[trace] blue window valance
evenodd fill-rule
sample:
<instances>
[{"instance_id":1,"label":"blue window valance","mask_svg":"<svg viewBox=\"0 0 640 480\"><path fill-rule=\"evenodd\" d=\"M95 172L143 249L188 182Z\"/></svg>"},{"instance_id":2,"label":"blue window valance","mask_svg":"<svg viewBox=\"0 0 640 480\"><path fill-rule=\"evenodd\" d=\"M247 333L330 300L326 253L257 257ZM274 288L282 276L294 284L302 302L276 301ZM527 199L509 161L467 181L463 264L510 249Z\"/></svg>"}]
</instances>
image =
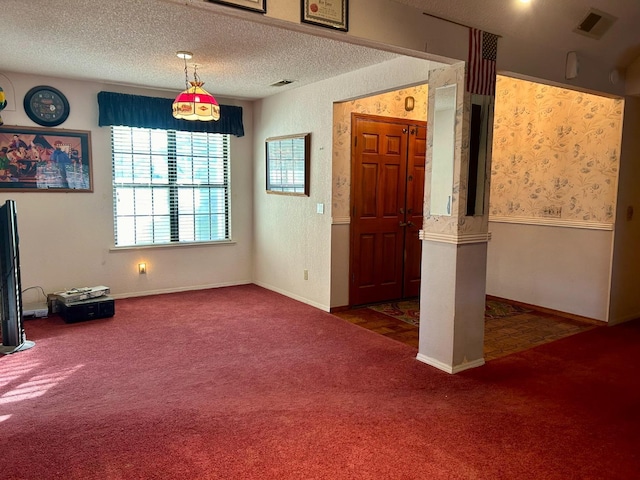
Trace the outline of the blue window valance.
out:
<instances>
[{"instance_id":1,"label":"blue window valance","mask_svg":"<svg viewBox=\"0 0 640 480\"><path fill-rule=\"evenodd\" d=\"M99 126L123 126L185 131L231 134L240 137L244 136L244 131L242 119L242 107L224 105L220 105L220 119L216 121L191 121L176 119L172 116L172 99L125 94L103 91L98 93L99 117Z\"/></svg>"}]
</instances>

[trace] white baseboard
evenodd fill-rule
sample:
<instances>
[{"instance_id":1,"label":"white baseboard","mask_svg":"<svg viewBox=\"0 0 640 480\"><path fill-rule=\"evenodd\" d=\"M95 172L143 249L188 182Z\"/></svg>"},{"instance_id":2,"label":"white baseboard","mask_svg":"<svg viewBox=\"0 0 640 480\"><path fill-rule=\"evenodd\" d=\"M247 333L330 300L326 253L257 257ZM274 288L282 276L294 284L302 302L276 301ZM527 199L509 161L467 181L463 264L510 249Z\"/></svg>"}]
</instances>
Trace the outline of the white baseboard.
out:
<instances>
[{"instance_id":1,"label":"white baseboard","mask_svg":"<svg viewBox=\"0 0 640 480\"><path fill-rule=\"evenodd\" d=\"M254 282L248 281L240 281L238 282L226 282L214 284L180 287L176 288L176 287L164 289L151 290L139 292L122 293L116 294L110 294L110 297L117 299L129 298L147 296L183 292L225 287L251 284Z\"/></svg>"},{"instance_id":2,"label":"white baseboard","mask_svg":"<svg viewBox=\"0 0 640 480\"><path fill-rule=\"evenodd\" d=\"M290 292L273 286L262 282L252 282L255 284L266 289L270 290L303 303L307 304L326 312L330 312L330 307L310 300L307 298L294 294Z\"/></svg>"},{"instance_id":3,"label":"white baseboard","mask_svg":"<svg viewBox=\"0 0 640 480\"><path fill-rule=\"evenodd\" d=\"M448 365L435 359L419 353L416 357L417 360L421 362L429 365L451 374L455 374L463 371L469 369L478 367L484 365L485 362L483 358L478 359L474 361L455 366Z\"/></svg>"},{"instance_id":4,"label":"white baseboard","mask_svg":"<svg viewBox=\"0 0 640 480\"><path fill-rule=\"evenodd\" d=\"M624 316L617 318L609 318L608 322L607 322L609 326L612 326L638 319L640 319L640 313L635 313L637 314L633 314Z\"/></svg>"}]
</instances>

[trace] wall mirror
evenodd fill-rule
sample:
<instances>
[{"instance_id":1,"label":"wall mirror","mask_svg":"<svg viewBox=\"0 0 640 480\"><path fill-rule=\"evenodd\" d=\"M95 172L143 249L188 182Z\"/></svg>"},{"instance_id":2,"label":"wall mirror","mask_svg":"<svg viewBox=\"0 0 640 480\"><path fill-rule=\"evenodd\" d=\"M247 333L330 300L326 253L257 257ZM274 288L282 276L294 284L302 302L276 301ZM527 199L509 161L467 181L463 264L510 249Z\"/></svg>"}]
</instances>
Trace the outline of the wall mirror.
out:
<instances>
[{"instance_id":1,"label":"wall mirror","mask_svg":"<svg viewBox=\"0 0 640 480\"><path fill-rule=\"evenodd\" d=\"M291 195L309 196L310 162L310 133L305 133L284 136L267 138L266 143L266 187L267 193L273 193Z\"/></svg>"},{"instance_id":2,"label":"wall mirror","mask_svg":"<svg viewBox=\"0 0 640 480\"><path fill-rule=\"evenodd\" d=\"M435 95L434 117L432 125L433 131L432 162L430 206L430 215L451 216L452 206L455 141L456 99L457 86L454 84L436 88Z\"/></svg>"},{"instance_id":3,"label":"wall mirror","mask_svg":"<svg viewBox=\"0 0 640 480\"><path fill-rule=\"evenodd\" d=\"M484 201L487 159L490 153L490 129L493 123L493 102L489 96L473 94L471 98L470 150L468 180L467 203L467 216L482 215L484 212Z\"/></svg>"}]
</instances>

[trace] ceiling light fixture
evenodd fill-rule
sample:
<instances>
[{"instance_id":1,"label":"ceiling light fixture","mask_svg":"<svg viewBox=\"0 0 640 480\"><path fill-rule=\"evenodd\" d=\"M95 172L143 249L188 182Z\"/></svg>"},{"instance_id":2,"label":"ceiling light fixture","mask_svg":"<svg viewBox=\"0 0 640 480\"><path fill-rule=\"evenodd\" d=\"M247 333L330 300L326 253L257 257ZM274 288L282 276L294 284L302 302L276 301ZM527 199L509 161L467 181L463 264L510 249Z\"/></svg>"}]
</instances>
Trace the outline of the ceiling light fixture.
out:
<instances>
[{"instance_id":1,"label":"ceiling light fixture","mask_svg":"<svg viewBox=\"0 0 640 480\"><path fill-rule=\"evenodd\" d=\"M194 81L189 81L188 77L187 60L193 57L192 52L183 51L179 51L175 54L184 61L185 85L186 89L177 96L172 105L173 117L186 120L215 121L219 120L220 116L220 108L216 100L212 95L202 88L203 82L200 81L197 72L197 64L193 64L194 70Z\"/></svg>"}]
</instances>

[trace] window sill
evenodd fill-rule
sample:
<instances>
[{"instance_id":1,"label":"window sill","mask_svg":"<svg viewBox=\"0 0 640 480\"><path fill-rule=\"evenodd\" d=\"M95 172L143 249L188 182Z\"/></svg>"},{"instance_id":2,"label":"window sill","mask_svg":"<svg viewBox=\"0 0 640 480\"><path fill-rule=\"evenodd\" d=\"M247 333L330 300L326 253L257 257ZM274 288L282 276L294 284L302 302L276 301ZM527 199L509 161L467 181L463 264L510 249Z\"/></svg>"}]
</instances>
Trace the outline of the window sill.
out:
<instances>
[{"instance_id":1,"label":"window sill","mask_svg":"<svg viewBox=\"0 0 640 480\"><path fill-rule=\"evenodd\" d=\"M109 252L118 252L134 250L154 249L177 248L196 248L200 247L223 246L229 246L236 245L236 242L232 240L228 240L224 241L198 242L168 244L150 245L128 246L113 246L109 248Z\"/></svg>"}]
</instances>

